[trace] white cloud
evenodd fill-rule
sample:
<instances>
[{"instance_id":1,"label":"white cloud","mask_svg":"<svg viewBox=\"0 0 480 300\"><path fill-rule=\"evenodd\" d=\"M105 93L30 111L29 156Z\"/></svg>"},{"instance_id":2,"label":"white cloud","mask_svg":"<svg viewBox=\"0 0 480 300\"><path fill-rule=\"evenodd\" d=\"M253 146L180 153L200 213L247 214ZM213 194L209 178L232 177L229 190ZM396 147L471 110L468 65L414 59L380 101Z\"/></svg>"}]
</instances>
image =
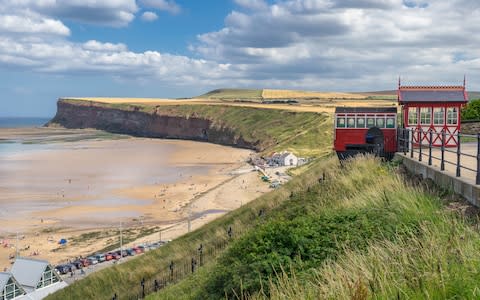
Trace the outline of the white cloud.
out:
<instances>
[{"instance_id":1,"label":"white cloud","mask_svg":"<svg viewBox=\"0 0 480 300\"><path fill-rule=\"evenodd\" d=\"M85 43L84 43L82 48L86 50L104 52L102 51L112 52L123 51L127 51L127 46L124 44L122 44L102 43L95 40L91 40Z\"/></svg>"},{"instance_id":2,"label":"white cloud","mask_svg":"<svg viewBox=\"0 0 480 300\"><path fill-rule=\"evenodd\" d=\"M19 68L35 72L55 74L75 74L92 73L130 80L148 80L204 89L221 86L291 88L322 90L362 90L394 88L398 74L408 81L457 83L467 74L470 85L480 87L480 79L470 74L479 74L480 68L479 30L480 4L473 0L437 1L433 2L392 0L377 1L369 0L279 0L273 1L235 0L239 8L225 17L225 26L217 31L200 34L197 43L190 46L196 58L153 51L132 52L125 44L93 40L79 43L68 40L70 30L60 21L66 19L121 27L131 22L138 8L134 0L81 1L77 0L1 0L3 4L0 8L0 67ZM144 0L139 2L144 7L151 7L152 11L143 12L142 19L150 12L161 10L178 13L181 8L173 1ZM73 8L78 8L81 13L75 14ZM93 16L86 13L97 10Z\"/></svg>"},{"instance_id":3,"label":"white cloud","mask_svg":"<svg viewBox=\"0 0 480 300\"><path fill-rule=\"evenodd\" d=\"M180 13L181 9L180 5L179 5L173 0L140 0L140 2L144 7L156 9L163 11L166 11L172 14L176 14Z\"/></svg>"},{"instance_id":4,"label":"white cloud","mask_svg":"<svg viewBox=\"0 0 480 300\"><path fill-rule=\"evenodd\" d=\"M50 34L55 35L66 36L70 35L70 30L60 21L47 18L32 14L26 15L0 15L0 33L14 33L37 34Z\"/></svg>"},{"instance_id":5,"label":"white cloud","mask_svg":"<svg viewBox=\"0 0 480 300\"><path fill-rule=\"evenodd\" d=\"M225 27L217 31L198 35L199 44L193 46L197 54L211 60L236 66L241 66L246 80L258 86L290 87L317 89L357 90L395 88L395 77L401 75L412 80L450 82L460 81L464 73L475 74L479 69L480 51L477 46L480 42L480 23L476 21L480 16L480 3L472 0L438 1L416 1L409 4L400 0L373 1L369 0L294 0L276 1L265 9L254 9L258 1L236 0L237 5L250 9L245 12L232 11L225 19ZM470 78L469 83L480 85L480 78Z\"/></svg>"},{"instance_id":6,"label":"white cloud","mask_svg":"<svg viewBox=\"0 0 480 300\"><path fill-rule=\"evenodd\" d=\"M150 22L154 21L158 19L158 15L156 13L148 11L147 11L142 14L141 18L143 21Z\"/></svg>"},{"instance_id":7,"label":"white cloud","mask_svg":"<svg viewBox=\"0 0 480 300\"><path fill-rule=\"evenodd\" d=\"M235 3L240 6L247 9L254 10L263 10L268 8L268 4L263 0L234 0Z\"/></svg>"},{"instance_id":8,"label":"white cloud","mask_svg":"<svg viewBox=\"0 0 480 300\"><path fill-rule=\"evenodd\" d=\"M3 10L16 11L22 10L27 11L34 11L43 15L54 18L67 19L82 23L94 24L119 27L128 25L134 18L138 8L135 0L2 0Z\"/></svg>"}]
</instances>

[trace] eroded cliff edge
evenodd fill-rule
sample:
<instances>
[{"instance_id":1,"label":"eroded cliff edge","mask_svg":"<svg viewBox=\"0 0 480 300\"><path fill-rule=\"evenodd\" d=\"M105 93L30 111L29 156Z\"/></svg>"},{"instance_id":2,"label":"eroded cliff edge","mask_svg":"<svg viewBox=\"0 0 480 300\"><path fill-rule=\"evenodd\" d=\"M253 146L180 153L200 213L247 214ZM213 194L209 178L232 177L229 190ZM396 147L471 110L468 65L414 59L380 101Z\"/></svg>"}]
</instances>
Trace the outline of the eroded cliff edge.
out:
<instances>
[{"instance_id":1,"label":"eroded cliff edge","mask_svg":"<svg viewBox=\"0 0 480 300\"><path fill-rule=\"evenodd\" d=\"M224 124L219 124L210 119L189 115L175 115L170 111L163 112L159 106L152 110L146 110L140 105L111 105L89 101L58 100L57 105L57 114L46 126L61 126L72 129L93 128L114 133L119 133L142 137L184 139L202 141L262 151L266 145L257 140L246 140L232 128L228 127Z\"/></svg>"},{"instance_id":2,"label":"eroded cliff edge","mask_svg":"<svg viewBox=\"0 0 480 300\"><path fill-rule=\"evenodd\" d=\"M217 103L212 104L182 103L164 103L160 105L153 103L111 103L87 100L71 99L60 99L57 104L57 114L46 126L62 126L68 128L93 128L115 133L119 133L142 137L184 139L202 141L250 149L260 152L289 150L299 155L311 157L329 154L329 150L322 146L331 144L332 136L332 131L324 128L331 126L332 121L330 116L326 113L302 112L286 109L275 109Z\"/></svg>"}]
</instances>

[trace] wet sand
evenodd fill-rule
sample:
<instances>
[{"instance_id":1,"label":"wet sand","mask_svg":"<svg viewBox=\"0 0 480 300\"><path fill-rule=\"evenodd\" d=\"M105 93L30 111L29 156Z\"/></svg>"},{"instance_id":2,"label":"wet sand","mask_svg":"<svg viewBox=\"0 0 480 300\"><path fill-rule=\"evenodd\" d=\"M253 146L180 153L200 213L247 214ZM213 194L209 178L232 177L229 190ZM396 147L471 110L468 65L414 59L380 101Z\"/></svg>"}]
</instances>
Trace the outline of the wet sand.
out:
<instances>
[{"instance_id":1,"label":"wet sand","mask_svg":"<svg viewBox=\"0 0 480 300\"><path fill-rule=\"evenodd\" d=\"M268 191L268 186L260 181L258 174L253 172L240 175L232 175L232 171L241 168L249 168L246 162L252 151L198 142L135 138L125 139L89 140L35 144L30 148L12 144L0 144L0 268L9 266L8 256L15 252L16 232L19 232L21 255L28 256L40 251L36 257L44 258L56 263L77 256L91 253L117 241L119 223L136 243L157 235L160 228L164 239L172 239L187 231L186 220L188 213L192 214L192 228L196 228L209 221L251 200ZM10 131L6 134L0 130L0 139L15 139L24 135ZM51 137L49 129L33 130L37 139L42 133ZM56 243L62 237L70 241L65 248ZM85 134L81 131L75 131L72 135Z\"/></svg>"}]
</instances>

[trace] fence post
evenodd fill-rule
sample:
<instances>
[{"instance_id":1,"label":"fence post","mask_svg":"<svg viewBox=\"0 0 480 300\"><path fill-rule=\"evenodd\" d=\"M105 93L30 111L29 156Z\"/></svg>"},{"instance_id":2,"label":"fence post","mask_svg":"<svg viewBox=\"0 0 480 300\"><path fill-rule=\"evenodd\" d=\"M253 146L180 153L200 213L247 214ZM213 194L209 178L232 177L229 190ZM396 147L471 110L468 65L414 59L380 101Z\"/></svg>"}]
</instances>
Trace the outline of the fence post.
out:
<instances>
[{"instance_id":1,"label":"fence post","mask_svg":"<svg viewBox=\"0 0 480 300\"><path fill-rule=\"evenodd\" d=\"M460 131L458 131L457 138L457 156L456 173L456 177L460 177L461 175L460 165L461 153L461 135Z\"/></svg>"},{"instance_id":2,"label":"fence post","mask_svg":"<svg viewBox=\"0 0 480 300\"><path fill-rule=\"evenodd\" d=\"M402 133L403 141L403 148L404 152L403 150L405 157L407 154L408 149L407 146L408 148L408 143L409 139L408 130L407 131L404 127L402 130L403 134Z\"/></svg>"},{"instance_id":3,"label":"fence post","mask_svg":"<svg viewBox=\"0 0 480 300\"><path fill-rule=\"evenodd\" d=\"M191 262L191 272L193 273L195 272L195 268L197 263L195 259L195 258L192 257Z\"/></svg>"},{"instance_id":4,"label":"fence post","mask_svg":"<svg viewBox=\"0 0 480 300\"><path fill-rule=\"evenodd\" d=\"M432 152L433 136L432 129L430 129L429 132L429 154L428 165L431 166L432 164Z\"/></svg>"},{"instance_id":5,"label":"fence post","mask_svg":"<svg viewBox=\"0 0 480 300\"><path fill-rule=\"evenodd\" d=\"M445 144L446 134L444 129L442 129L442 136L441 153L441 171L444 171L445 169L444 155L445 149Z\"/></svg>"},{"instance_id":6,"label":"fence post","mask_svg":"<svg viewBox=\"0 0 480 300\"><path fill-rule=\"evenodd\" d=\"M145 298L145 280L143 277L141 281L142 293L142 299Z\"/></svg>"},{"instance_id":7,"label":"fence post","mask_svg":"<svg viewBox=\"0 0 480 300\"><path fill-rule=\"evenodd\" d=\"M480 183L480 133L477 133L477 169L476 180L476 184L479 185Z\"/></svg>"},{"instance_id":8,"label":"fence post","mask_svg":"<svg viewBox=\"0 0 480 300\"><path fill-rule=\"evenodd\" d=\"M410 157L412 158L414 157L413 150L413 145L414 137L413 139L414 133L413 128L409 131L410 133Z\"/></svg>"},{"instance_id":9,"label":"fence post","mask_svg":"<svg viewBox=\"0 0 480 300\"><path fill-rule=\"evenodd\" d=\"M174 282L174 263L172 260L169 266L170 272L170 281L173 282Z\"/></svg>"},{"instance_id":10,"label":"fence post","mask_svg":"<svg viewBox=\"0 0 480 300\"><path fill-rule=\"evenodd\" d=\"M423 135L423 131L422 127L420 127L419 134L419 162L423 161L422 160L422 145Z\"/></svg>"},{"instance_id":11,"label":"fence post","mask_svg":"<svg viewBox=\"0 0 480 300\"><path fill-rule=\"evenodd\" d=\"M200 266L203 266L203 244L200 244L199 249L198 247L199 256L199 260Z\"/></svg>"}]
</instances>

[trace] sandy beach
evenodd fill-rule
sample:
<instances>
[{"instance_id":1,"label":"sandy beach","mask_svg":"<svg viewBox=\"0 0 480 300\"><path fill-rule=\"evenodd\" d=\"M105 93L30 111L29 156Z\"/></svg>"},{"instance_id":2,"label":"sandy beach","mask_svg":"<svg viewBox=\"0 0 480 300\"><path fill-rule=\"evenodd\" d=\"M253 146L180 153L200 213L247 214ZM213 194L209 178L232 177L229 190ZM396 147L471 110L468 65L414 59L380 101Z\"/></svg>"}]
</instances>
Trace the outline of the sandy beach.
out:
<instances>
[{"instance_id":1,"label":"sandy beach","mask_svg":"<svg viewBox=\"0 0 480 300\"><path fill-rule=\"evenodd\" d=\"M73 131L49 129L0 130L0 139L18 142L0 144L0 269L10 266L9 256L14 254L18 231L20 255L47 259L53 263L62 262L80 255L84 256L117 242L121 222L126 245L159 239L161 230L162 239L172 239L187 232L187 219L189 214L193 230L217 217L250 201L269 190L268 185L262 182L256 172L248 172L251 168L246 162L253 153L248 150L197 142L140 138L84 139L85 134L95 137L96 131ZM75 141L61 142L66 137L84 136ZM62 238L69 240L66 246L59 246L58 241ZM28 142L33 136L35 141L32 146ZM63 138L52 142L52 136ZM43 138L46 143L36 143Z\"/></svg>"}]
</instances>

